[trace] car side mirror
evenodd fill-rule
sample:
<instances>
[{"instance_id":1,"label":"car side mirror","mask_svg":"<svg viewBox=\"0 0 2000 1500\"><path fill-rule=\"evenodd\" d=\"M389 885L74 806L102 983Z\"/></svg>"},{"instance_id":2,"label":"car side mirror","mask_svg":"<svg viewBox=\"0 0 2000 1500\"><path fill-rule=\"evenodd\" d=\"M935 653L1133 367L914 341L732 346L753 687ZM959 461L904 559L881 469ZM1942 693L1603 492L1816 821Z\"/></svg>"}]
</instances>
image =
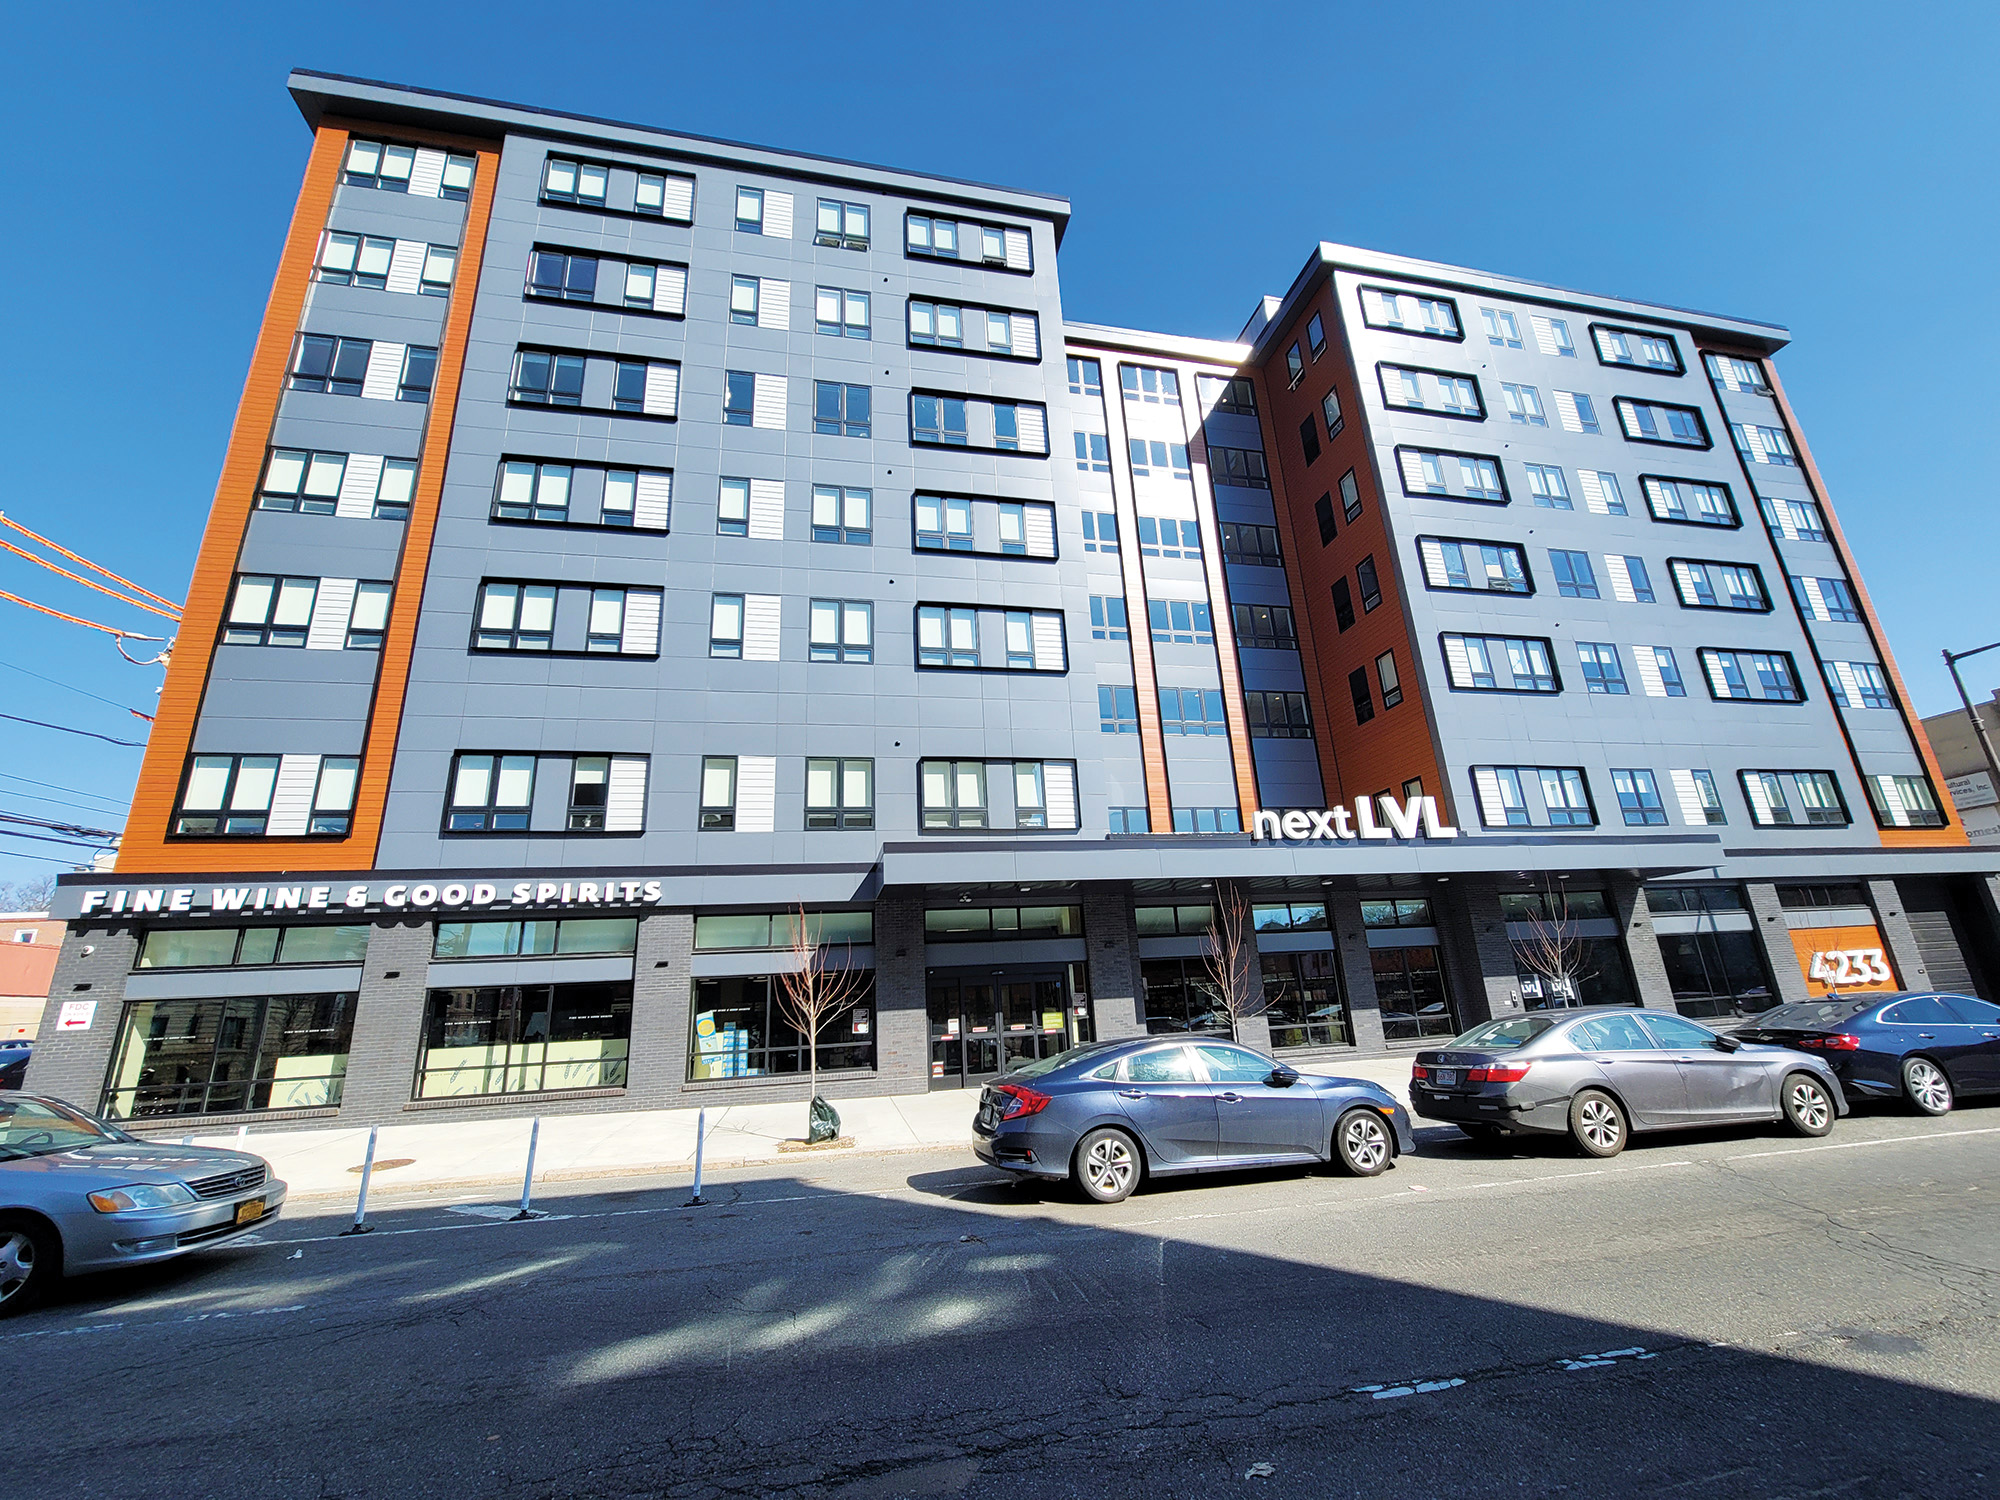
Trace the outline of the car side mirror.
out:
<instances>
[{"instance_id":1,"label":"car side mirror","mask_svg":"<svg viewBox=\"0 0 2000 1500\"><path fill-rule=\"evenodd\" d=\"M1712 1044L1716 1049L1725 1053L1734 1053L1742 1050L1744 1043L1734 1036L1728 1035L1718 1035L1714 1040Z\"/></svg>"},{"instance_id":2,"label":"car side mirror","mask_svg":"<svg viewBox=\"0 0 2000 1500\"><path fill-rule=\"evenodd\" d=\"M1266 1080L1267 1085L1275 1087L1288 1087L1297 1081L1299 1075L1297 1071L1284 1064L1276 1064Z\"/></svg>"}]
</instances>

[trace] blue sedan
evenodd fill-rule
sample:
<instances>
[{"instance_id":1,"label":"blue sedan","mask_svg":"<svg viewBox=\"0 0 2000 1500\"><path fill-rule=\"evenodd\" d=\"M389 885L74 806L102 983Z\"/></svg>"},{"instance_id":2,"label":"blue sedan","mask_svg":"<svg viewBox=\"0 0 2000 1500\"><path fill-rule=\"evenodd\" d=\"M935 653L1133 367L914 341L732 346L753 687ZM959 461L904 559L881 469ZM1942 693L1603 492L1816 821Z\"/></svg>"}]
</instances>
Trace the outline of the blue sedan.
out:
<instances>
[{"instance_id":1,"label":"blue sedan","mask_svg":"<svg viewBox=\"0 0 2000 1500\"><path fill-rule=\"evenodd\" d=\"M1231 1040L1140 1038L1082 1045L1007 1074L984 1088L974 1125L976 1153L987 1163L1023 1179L1072 1180L1094 1201L1113 1204L1128 1196L1143 1178L1217 1170L1332 1162L1355 1176L1377 1176L1415 1145L1408 1113L1386 1090L1369 1081L1306 1075Z\"/></svg>"},{"instance_id":2,"label":"blue sedan","mask_svg":"<svg viewBox=\"0 0 2000 1500\"><path fill-rule=\"evenodd\" d=\"M1778 1044L1811 1052L1826 1059L1850 1097L1905 1098L1921 1113L1936 1116L1950 1112L1957 1096L2000 1092L2000 1007L1968 996L1937 992L1909 992L1848 997L1832 994L1815 1001L1783 1005L1760 1014L1735 1034L1743 1040Z\"/></svg>"}]
</instances>

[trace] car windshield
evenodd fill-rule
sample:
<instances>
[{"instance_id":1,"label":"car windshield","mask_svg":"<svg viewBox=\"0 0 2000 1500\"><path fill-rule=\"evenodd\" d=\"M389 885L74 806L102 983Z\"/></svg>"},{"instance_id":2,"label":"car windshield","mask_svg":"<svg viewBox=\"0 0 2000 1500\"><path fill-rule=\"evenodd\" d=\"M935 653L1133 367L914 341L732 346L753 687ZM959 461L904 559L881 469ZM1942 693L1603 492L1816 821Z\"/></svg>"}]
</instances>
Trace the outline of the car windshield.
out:
<instances>
[{"instance_id":1,"label":"car windshield","mask_svg":"<svg viewBox=\"0 0 2000 1500\"><path fill-rule=\"evenodd\" d=\"M1489 1021L1459 1036L1447 1045L1453 1049L1505 1050L1520 1047L1547 1030L1555 1023L1545 1015L1532 1015Z\"/></svg>"},{"instance_id":2,"label":"car windshield","mask_svg":"<svg viewBox=\"0 0 2000 1500\"><path fill-rule=\"evenodd\" d=\"M1837 998L1781 1005L1752 1017L1745 1029L1816 1029L1839 1024L1880 1001L1880 995L1860 998Z\"/></svg>"},{"instance_id":3,"label":"car windshield","mask_svg":"<svg viewBox=\"0 0 2000 1500\"><path fill-rule=\"evenodd\" d=\"M1081 1044L1050 1056L1025 1062L1010 1070L1009 1076L1017 1078L1042 1076L1058 1068L1085 1062L1090 1058L1111 1050L1121 1044L1114 1042L1097 1042Z\"/></svg>"},{"instance_id":4,"label":"car windshield","mask_svg":"<svg viewBox=\"0 0 2000 1500\"><path fill-rule=\"evenodd\" d=\"M45 1155L86 1146L130 1138L79 1113L38 1099L0 1099L0 1161Z\"/></svg>"}]
</instances>

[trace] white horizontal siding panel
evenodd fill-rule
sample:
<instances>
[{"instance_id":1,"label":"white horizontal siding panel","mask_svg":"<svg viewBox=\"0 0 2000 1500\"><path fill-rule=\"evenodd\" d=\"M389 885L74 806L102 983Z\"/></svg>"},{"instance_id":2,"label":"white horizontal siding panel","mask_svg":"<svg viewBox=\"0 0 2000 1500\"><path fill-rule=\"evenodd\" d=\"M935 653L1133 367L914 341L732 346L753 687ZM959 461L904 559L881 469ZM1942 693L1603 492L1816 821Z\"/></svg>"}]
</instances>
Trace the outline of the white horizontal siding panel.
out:
<instances>
[{"instance_id":1,"label":"white horizontal siding panel","mask_svg":"<svg viewBox=\"0 0 2000 1500\"><path fill-rule=\"evenodd\" d=\"M1598 472L1580 468L1577 472L1578 486L1588 511L1598 514L1610 514L1609 506ZM1565 393L1556 393L1559 403Z\"/></svg>"},{"instance_id":2,"label":"white horizontal siding panel","mask_svg":"<svg viewBox=\"0 0 2000 1500\"><path fill-rule=\"evenodd\" d=\"M1696 784L1692 771L1687 769L1669 770L1669 779L1674 789L1685 822L1693 826L1707 826L1706 808Z\"/></svg>"},{"instance_id":3,"label":"white horizontal siding panel","mask_svg":"<svg viewBox=\"0 0 2000 1500\"><path fill-rule=\"evenodd\" d=\"M634 589L627 592L620 646L621 654L653 655L658 653L662 600L661 591Z\"/></svg>"},{"instance_id":4,"label":"white horizontal siding panel","mask_svg":"<svg viewBox=\"0 0 2000 1500\"><path fill-rule=\"evenodd\" d=\"M319 583L305 641L306 650L343 650L357 585L356 579L322 578Z\"/></svg>"},{"instance_id":5,"label":"white horizontal siding panel","mask_svg":"<svg viewBox=\"0 0 2000 1500\"><path fill-rule=\"evenodd\" d=\"M1420 540L1420 550L1427 582L1434 587L1449 587L1449 579L1441 543L1431 539Z\"/></svg>"},{"instance_id":6,"label":"white horizontal siding panel","mask_svg":"<svg viewBox=\"0 0 2000 1500\"><path fill-rule=\"evenodd\" d=\"M1697 599L1698 595L1691 566L1686 562L1675 560L1671 565L1680 599L1685 603Z\"/></svg>"},{"instance_id":7,"label":"white horizontal siding panel","mask_svg":"<svg viewBox=\"0 0 2000 1500\"><path fill-rule=\"evenodd\" d=\"M1630 648L1634 659L1635 673L1646 696L1661 698L1667 697L1663 678L1652 646L1635 645Z\"/></svg>"},{"instance_id":8,"label":"white horizontal siding panel","mask_svg":"<svg viewBox=\"0 0 2000 1500\"><path fill-rule=\"evenodd\" d=\"M687 270L681 266L661 265L655 268L654 310L679 315L685 315L686 304Z\"/></svg>"},{"instance_id":9,"label":"white horizontal siding panel","mask_svg":"<svg viewBox=\"0 0 2000 1500\"><path fill-rule=\"evenodd\" d=\"M1606 362L1619 363L1616 346L1612 335L1602 329L1593 331L1601 357Z\"/></svg>"},{"instance_id":10,"label":"white horizontal siding panel","mask_svg":"<svg viewBox=\"0 0 2000 1500\"><path fill-rule=\"evenodd\" d=\"M647 365L642 409L646 414L669 417L677 416L680 373L679 365L662 362L654 362Z\"/></svg>"},{"instance_id":11,"label":"white horizontal siding panel","mask_svg":"<svg viewBox=\"0 0 2000 1500\"><path fill-rule=\"evenodd\" d=\"M760 327L781 331L789 331L791 324L791 283L786 280L771 278L759 278L758 323Z\"/></svg>"},{"instance_id":12,"label":"white horizontal siding panel","mask_svg":"<svg viewBox=\"0 0 2000 1500\"><path fill-rule=\"evenodd\" d=\"M428 246L425 242L399 239L395 243L385 281L386 290L397 293L418 294Z\"/></svg>"},{"instance_id":13,"label":"white horizontal siding panel","mask_svg":"<svg viewBox=\"0 0 2000 1500\"><path fill-rule=\"evenodd\" d=\"M1756 823L1760 825L1770 825L1772 818L1772 808L1761 776L1753 773L1742 779L1747 798L1752 807Z\"/></svg>"},{"instance_id":14,"label":"white horizontal siding panel","mask_svg":"<svg viewBox=\"0 0 2000 1500\"><path fill-rule=\"evenodd\" d=\"M767 237L792 238L794 228L794 199L792 193L779 191L766 191L764 198L764 213L761 232Z\"/></svg>"},{"instance_id":15,"label":"white horizontal siding panel","mask_svg":"<svg viewBox=\"0 0 2000 1500\"><path fill-rule=\"evenodd\" d=\"M787 396L787 377L780 375L759 373L754 376L754 386L752 424L756 428L782 430L786 424Z\"/></svg>"},{"instance_id":16,"label":"white horizontal siding panel","mask_svg":"<svg viewBox=\"0 0 2000 1500\"><path fill-rule=\"evenodd\" d=\"M1606 554L1603 559L1615 600L1628 603L1636 602L1636 595L1624 555Z\"/></svg>"},{"instance_id":17,"label":"white horizontal siding panel","mask_svg":"<svg viewBox=\"0 0 2000 1500\"><path fill-rule=\"evenodd\" d=\"M1826 621L1830 619L1830 614L1819 579L1815 577L1802 577L1801 586L1807 598L1812 618L1819 621Z\"/></svg>"},{"instance_id":18,"label":"white horizontal siding panel","mask_svg":"<svg viewBox=\"0 0 2000 1500\"><path fill-rule=\"evenodd\" d=\"M1069 762L1043 762L1044 793L1048 825L1051 830L1075 830L1080 824L1076 792L1075 767Z\"/></svg>"},{"instance_id":19,"label":"white horizontal siding panel","mask_svg":"<svg viewBox=\"0 0 2000 1500\"><path fill-rule=\"evenodd\" d=\"M1703 655L1703 661L1715 694L1719 699L1728 699L1734 696L1732 689L1719 657L1712 655Z\"/></svg>"},{"instance_id":20,"label":"white horizontal siding panel","mask_svg":"<svg viewBox=\"0 0 2000 1500\"><path fill-rule=\"evenodd\" d=\"M406 352L405 344L377 341L372 344L361 393L364 398L390 400L396 399Z\"/></svg>"},{"instance_id":21,"label":"white horizontal siding panel","mask_svg":"<svg viewBox=\"0 0 2000 1500\"><path fill-rule=\"evenodd\" d=\"M1040 349L1038 315L1016 313L1011 316L1014 355L1022 358L1039 361Z\"/></svg>"},{"instance_id":22,"label":"white horizontal siding panel","mask_svg":"<svg viewBox=\"0 0 2000 1500\"><path fill-rule=\"evenodd\" d=\"M774 831L775 815L775 757L759 756L738 757L735 831L750 833L769 833Z\"/></svg>"},{"instance_id":23,"label":"white horizontal siding panel","mask_svg":"<svg viewBox=\"0 0 2000 1500\"><path fill-rule=\"evenodd\" d=\"M364 519L372 517L374 500L379 486L384 457L380 455L350 454L347 459L335 509L336 518Z\"/></svg>"},{"instance_id":24,"label":"white horizontal siding panel","mask_svg":"<svg viewBox=\"0 0 2000 1500\"><path fill-rule=\"evenodd\" d=\"M282 837L304 836L307 832L319 773L320 756L287 754L282 757L275 783L265 832L267 836Z\"/></svg>"},{"instance_id":25,"label":"white horizontal siding panel","mask_svg":"<svg viewBox=\"0 0 2000 1500\"><path fill-rule=\"evenodd\" d=\"M446 163L446 152L435 148L417 148L407 189L409 195L436 198L441 195L442 179Z\"/></svg>"},{"instance_id":26,"label":"white horizontal siding panel","mask_svg":"<svg viewBox=\"0 0 2000 1500\"><path fill-rule=\"evenodd\" d=\"M1909 826L1911 820L1894 777L1890 775L1876 775L1869 778L1875 783L1878 790L1877 802L1888 815L1893 826Z\"/></svg>"},{"instance_id":27,"label":"white horizontal siding panel","mask_svg":"<svg viewBox=\"0 0 2000 1500\"><path fill-rule=\"evenodd\" d=\"M665 179L663 195L663 217L685 223L693 219L694 178L668 174Z\"/></svg>"},{"instance_id":28,"label":"white horizontal siding panel","mask_svg":"<svg viewBox=\"0 0 2000 1500\"><path fill-rule=\"evenodd\" d=\"M611 759L607 781L604 832L643 832L648 766L648 758L639 756L618 756Z\"/></svg>"},{"instance_id":29,"label":"white horizontal siding panel","mask_svg":"<svg viewBox=\"0 0 2000 1500\"><path fill-rule=\"evenodd\" d=\"M1529 320L1533 334L1540 352L1546 355L1561 355L1561 345L1556 337L1552 323L1546 316L1530 315Z\"/></svg>"},{"instance_id":30,"label":"white horizontal siding panel","mask_svg":"<svg viewBox=\"0 0 2000 1500\"><path fill-rule=\"evenodd\" d=\"M1447 663L1449 680L1454 686L1469 687L1473 684L1469 656L1462 638L1454 636L1446 636L1443 641L1443 648Z\"/></svg>"},{"instance_id":31,"label":"white horizontal siding panel","mask_svg":"<svg viewBox=\"0 0 2000 1500\"><path fill-rule=\"evenodd\" d=\"M1021 451L1025 453L1046 454L1048 450L1046 412L1040 405L1020 404L1017 408L1017 429Z\"/></svg>"},{"instance_id":32,"label":"white horizontal siding panel","mask_svg":"<svg viewBox=\"0 0 2000 1500\"><path fill-rule=\"evenodd\" d=\"M1029 502L1024 508L1024 533L1028 555L1038 557L1054 557L1056 553L1054 512L1053 507Z\"/></svg>"},{"instance_id":33,"label":"white horizontal siding panel","mask_svg":"<svg viewBox=\"0 0 2000 1500\"><path fill-rule=\"evenodd\" d=\"M1407 488L1417 493L1427 493L1429 488L1420 456L1413 451L1403 450L1399 456L1404 480Z\"/></svg>"},{"instance_id":34,"label":"white horizontal siding panel","mask_svg":"<svg viewBox=\"0 0 2000 1500\"><path fill-rule=\"evenodd\" d=\"M1053 612L1037 612L1032 617L1032 628L1034 663L1036 671L1061 672L1067 670L1067 665L1062 614Z\"/></svg>"},{"instance_id":35,"label":"white horizontal siding panel","mask_svg":"<svg viewBox=\"0 0 2000 1500\"><path fill-rule=\"evenodd\" d=\"M1758 505L1765 514L1767 521L1777 526L1782 537L1789 541L1798 541L1799 534L1789 505L1781 499L1758 497Z\"/></svg>"},{"instance_id":36,"label":"white horizontal siding panel","mask_svg":"<svg viewBox=\"0 0 2000 1500\"><path fill-rule=\"evenodd\" d=\"M742 659L774 662L780 659L780 637L781 595L745 595L744 600Z\"/></svg>"},{"instance_id":37,"label":"white horizontal siding panel","mask_svg":"<svg viewBox=\"0 0 2000 1500\"><path fill-rule=\"evenodd\" d=\"M1852 663L1845 662L1830 663L1847 707L1852 708L1860 708L1862 701L1859 682Z\"/></svg>"},{"instance_id":38,"label":"white horizontal siding panel","mask_svg":"<svg viewBox=\"0 0 2000 1500\"><path fill-rule=\"evenodd\" d=\"M1031 239L1028 230L1008 227L1004 232L1006 263L1009 269L1024 271L1032 269Z\"/></svg>"},{"instance_id":39,"label":"white horizontal siding panel","mask_svg":"<svg viewBox=\"0 0 2000 1500\"><path fill-rule=\"evenodd\" d=\"M1489 827L1505 827L1507 823L1507 811L1503 801L1499 780L1495 771L1489 768L1479 768L1473 772L1476 791L1480 803L1482 824Z\"/></svg>"},{"instance_id":40,"label":"white horizontal siding panel","mask_svg":"<svg viewBox=\"0 0 2000 1500\"><path fill-rule=\"evenodd\" d=\"M769 540L783 540L784 488L782 480L752 479L750 483L749 510L746 534L751 538Z\"/></svg>"},{"instance_id":41,"label":"white horizontal siding panel","mask_svg":"<svg viewBox=\"0 0 2000 1500\"><path fill-rule=\"evenodd\" d=\"M633 522L635 529L667 531L670 524L672 474L667 472L642 472L637 475L635 491Z\"/></svg>"},{"instance_id":42,"label":"white horizontal siding panel","mask_svg":"<svg viewBox=\"0 0 2000 1500\"><path fill-rule=\"evenodd\" d=\"M1585 429L1577 408L1574 393L1555 389L1552 393L1553 404L1563 429L1573 433L1582 433Z\"/></svg>"}]
</instances>

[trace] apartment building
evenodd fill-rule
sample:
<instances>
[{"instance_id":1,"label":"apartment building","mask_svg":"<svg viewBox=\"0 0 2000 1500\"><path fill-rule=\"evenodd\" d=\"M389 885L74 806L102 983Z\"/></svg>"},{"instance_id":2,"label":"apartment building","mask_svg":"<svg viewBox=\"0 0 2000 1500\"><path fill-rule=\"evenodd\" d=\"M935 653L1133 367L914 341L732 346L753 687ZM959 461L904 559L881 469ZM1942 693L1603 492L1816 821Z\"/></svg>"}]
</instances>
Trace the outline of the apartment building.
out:
<instances>
[{"instance_id":1,"label":"apartment building","mask_svg":"<svg viewBox=\"0 0 2000 1500\"><path fill-rule=\"evenodd\" d=\"M46 1037L30 1081L129 1120L398 1121L424 1112L531 1113L798 1096L810 1045L832 1096L961 1087L1079 1040L1216 1025L1207 961L1217 906L1243 905L1267 1008L1250 1037L1305 1062L1384 1052L1520 1008L1611 999L1724 1017L1840 985L1995 987L2000 865L1967 844L1774 371L1785 330L1325 244L1232 342L1067 321L1056 262L1070 206L1059 198L378 83L296 73L311 154L227 452L117 870L63 881L56 913L70 921L51 999L95 1001L94 1021ZM811 1039L785 1013L801 928L848 978L841 1011ZM1551 975L1530 956L1552 929L1581 957Z\"/></svg>"}]
</instances>

